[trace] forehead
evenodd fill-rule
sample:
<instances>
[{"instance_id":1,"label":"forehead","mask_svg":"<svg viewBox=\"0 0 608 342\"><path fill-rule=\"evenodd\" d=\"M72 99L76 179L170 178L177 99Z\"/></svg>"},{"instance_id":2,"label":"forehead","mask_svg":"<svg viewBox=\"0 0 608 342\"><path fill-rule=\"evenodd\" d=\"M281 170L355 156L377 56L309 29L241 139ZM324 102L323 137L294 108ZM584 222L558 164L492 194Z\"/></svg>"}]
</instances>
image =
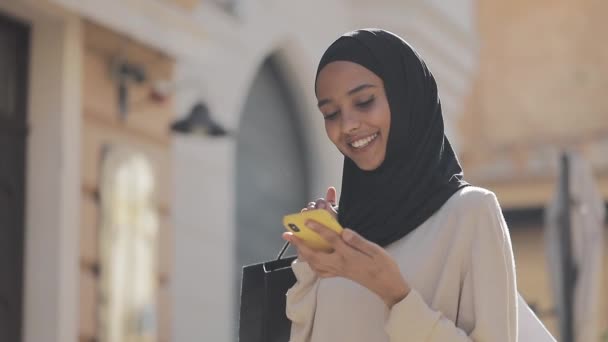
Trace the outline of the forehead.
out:
<instances>
[{"instance_id":1,"label":"forehead","mask_svg":"<svg viewBox=\"0 0 608 342\"><path fill-rule=\"evenodd\" d=\"M318 76L316 86L316 93L318 98L329 96L336 93L345 93L357 86L366 83L379 86L383 85L383 80L370 70L359 64L346 61L334 61L323 67Z\"/></svg>"}]
</instances>

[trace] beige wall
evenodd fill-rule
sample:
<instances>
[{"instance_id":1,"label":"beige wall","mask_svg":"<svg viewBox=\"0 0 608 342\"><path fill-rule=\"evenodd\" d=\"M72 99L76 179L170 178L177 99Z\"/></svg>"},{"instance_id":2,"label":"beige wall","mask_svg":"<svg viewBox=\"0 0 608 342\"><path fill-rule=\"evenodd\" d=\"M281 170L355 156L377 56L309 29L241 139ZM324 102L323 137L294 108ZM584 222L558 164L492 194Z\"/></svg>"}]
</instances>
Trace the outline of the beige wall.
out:
<instances>
[{"instance_id":1,"label":"beige wall","mask_svg":"<svg viewBox=\"0 0 608 342\"><path fill-rule=\"evenodd\" d=\"M165 55L92 23L85 23L84 28L82 125L81 240L80 263L81 267L80 302L80 341L87 341L96 336L96 294L98 282L95 270L99 265L98 241L100 165L102 148L106 144L125 147L143 153L153 165L157 181L156 201L160 218L159 253L159 296L158 300L159 314L159 341L169 341L171 332L169 288L171 281L173 234L170 215L171 181L171 137L169 133L169 127L173 114L173 102L156 103L149 100L147 96L150 90L151 81L140 85L131 85L129 89L130 111L125 122L119 119L116 85L110 77L110 61L121 51L126 59L145 68L148 80L172 80L173 61Z\"/></svg>"},{"instance_id":2,"label":"beige wall","mask_svg":"<svg viewBox=\"0 0 608 342\"><path fill-rule=\"evenodd\" d=\"M608 31L608 24L603 18L608 9L608 2L584 0L574 2L569 0L533 1L516 0L507 2L495 0L480 0L478 8L479 30L481 40L480 57L480 70L471 114L482 119L478 124L482 129L480 134L492 147L508 145L518 142L532 142L538 139L537 135L542 133L542 140L573 138L597 132L608 133L608 99L605 95L608 85L608 46L597 39ZM478 143L478 136L469 136L469 143Z\"/></svg>"},{"instance_id":3,"label":"beige wall","mask_svg":"<svg viewBox=\"0 0 608 342\"><path fill-rule=\"evenodd\" d=\"M199 0L166 0L166 1L182 7L186 9L191 10L193 9L201 3L201 1Z\"/></svg>"},{"instance_id":4,"label":"beige wall","mask_svg":"<svg viewBox=\"0 0 608 342\"><path fill-rule=\"evenodd\" d=\"M555 190L559 151L565 148L579 150L591 162L595 176L604 197L608 198L608 76L608 45L601 43L608 30L608 23L603 17L608 10L608 2L588 0L575 1L563 0L524 1L478 0L477 5L477 18L480 42L478 70L468 103L459 123L461 147L460 154L467 180L495 191L503 208L545 207ZM519 290L530 303L536 304L547 327L555 334L559 333L556 318L549 313L553 307L546 266L542 228L535 226L512 228L511 232L516 260ZM603 273L601 322L603 332L608 328L608 272ZM605 234L605 248L608 248L608 234Z\"/></svg>"},{"instance_id":5,"label":"beige wall","mask_svg":"<svg viewBox=\"0 0 608 342\"><path fill-rule=\"evenodd\" d=\"M551 1L517 1L479 0L478 5L478 22L480 41L478 74L467 107L460 123L462 160L469 179L496 191L506 207L538 205L544 203L551 193L556 152L563 146L580 148L591 161L598 176L602 178L602 191L608 198L608 96L608 45L601 43L601 38L608 30L608 24L602 16L608 11L608 2L587 0L581 1L555 0Z\"/></svg>"}]
</instances>

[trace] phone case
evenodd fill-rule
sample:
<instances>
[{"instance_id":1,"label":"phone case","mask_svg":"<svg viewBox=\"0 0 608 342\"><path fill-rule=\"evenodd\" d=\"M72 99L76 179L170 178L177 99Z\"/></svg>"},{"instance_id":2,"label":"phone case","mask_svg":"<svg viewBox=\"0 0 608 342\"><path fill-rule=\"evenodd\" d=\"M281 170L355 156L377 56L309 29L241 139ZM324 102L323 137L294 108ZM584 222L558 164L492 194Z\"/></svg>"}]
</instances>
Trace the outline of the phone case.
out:
<instances>
[{"instance_id":1,"label":"phone case","mask_svg":"<svg viewBox=\"0 0 608 342\"><path fill-rule=\"evenodd\" d=\"M332 249L328 242L315 232L308 228L304 223L308 220L313 220L335 231L336 233L341 234L343 229L336 219L325 209L314 209L299 213L292 214L284 216L283 223L285 229L291 232L306 243L306 245L313 249L327 251Z\"/></svg>"}]
</instances>

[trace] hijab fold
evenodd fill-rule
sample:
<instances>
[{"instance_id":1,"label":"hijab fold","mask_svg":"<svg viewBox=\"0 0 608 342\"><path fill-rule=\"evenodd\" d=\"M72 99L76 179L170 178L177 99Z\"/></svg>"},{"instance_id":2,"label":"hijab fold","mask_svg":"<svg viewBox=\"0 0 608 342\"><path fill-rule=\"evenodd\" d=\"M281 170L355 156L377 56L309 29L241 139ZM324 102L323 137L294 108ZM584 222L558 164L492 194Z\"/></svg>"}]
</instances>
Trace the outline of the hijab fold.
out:
<instances>
[{"instance_id":1,"label":"hijab fold","mask_svg":"<svg viewBox=\"0 0 608 342\"><path fill-rule=\"evenodd\" d=\"M324 66L335 61L348 61L356 63L375 73L383 80L391 113L391 121L385 159L377 169L370 171L360 170L351 159L345 156L338 218L342 226L351 228L367 239L380 245L385 246L407 235L434 214L456 192L469 184L463 180L462 169L444 131L442 112L435 79L421 58L409 44L399 37L387 31L375 29L365 29L347 33L336 40L326 51L322 57L317 70L317 77Z\"/></svg>"}]
</instances>

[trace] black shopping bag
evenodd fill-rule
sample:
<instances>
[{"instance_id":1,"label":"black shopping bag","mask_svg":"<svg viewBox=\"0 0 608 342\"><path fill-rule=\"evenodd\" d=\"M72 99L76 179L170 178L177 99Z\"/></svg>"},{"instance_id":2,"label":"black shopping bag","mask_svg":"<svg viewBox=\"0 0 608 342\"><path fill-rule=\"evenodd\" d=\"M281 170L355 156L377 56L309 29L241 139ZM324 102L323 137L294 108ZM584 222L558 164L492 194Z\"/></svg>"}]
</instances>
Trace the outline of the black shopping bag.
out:
<instances>
[{"instance_id":1,"label":"black shopping bag","mask_svg":"<svg viewBox=\"0 0 608 342\"><path fill-rule=\"evenodd\" d=\"M243 267L240 302L239 342L287 342L289 339L291 324L285 313L286 303L286 293L297 281L291 268L291 264L295 257L281 258L288 246L286 242L276 260L256 264Z\"/></svg>"}]
</instances>

